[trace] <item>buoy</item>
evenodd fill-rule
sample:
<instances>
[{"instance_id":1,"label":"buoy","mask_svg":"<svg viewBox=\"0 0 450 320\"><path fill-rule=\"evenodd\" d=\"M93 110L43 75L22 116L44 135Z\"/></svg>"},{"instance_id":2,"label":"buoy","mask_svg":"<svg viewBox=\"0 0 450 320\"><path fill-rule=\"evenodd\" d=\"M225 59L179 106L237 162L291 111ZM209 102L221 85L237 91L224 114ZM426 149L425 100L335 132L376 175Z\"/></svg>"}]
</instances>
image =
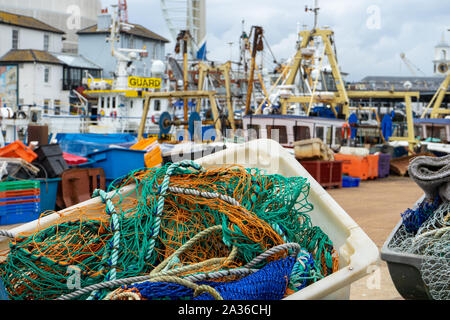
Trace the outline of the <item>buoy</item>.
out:
<instances>
[{"instance_id":1,"label":"buoy","mask_svg":"<svg viewBox=\"0 0 450 320\"><path fill-rule=\"evenodd\" d=\"M349 124L347 123L345 123L342 128L341 131L342 140L343 139L349 140L347 139L351 138L351 128Z\"/></svg>"}]
</instances>

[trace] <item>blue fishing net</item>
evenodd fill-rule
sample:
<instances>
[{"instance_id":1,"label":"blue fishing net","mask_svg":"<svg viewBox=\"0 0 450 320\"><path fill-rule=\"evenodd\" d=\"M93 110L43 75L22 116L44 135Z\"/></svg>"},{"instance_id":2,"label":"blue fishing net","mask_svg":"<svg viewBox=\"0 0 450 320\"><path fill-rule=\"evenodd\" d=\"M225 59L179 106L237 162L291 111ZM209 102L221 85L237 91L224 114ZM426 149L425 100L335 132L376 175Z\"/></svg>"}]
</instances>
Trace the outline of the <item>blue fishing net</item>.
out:
<instances>
[{"instance_id":1,"label":"blue fishing net","mask_svg":"<svg viewBox=\"0 0 450 320\"><path fill-rule=\"evenodd\" d=\"M436 197L432 203L425 201L420 204L416 209L408 209L403 213L401 215L403 223L407 232L416 234L419 229L437 209L440 203L440 198Z\"/></svg>"},{"instance_id":2,"label":"blue fishing net","mask_svg":"<svg viewBox=\"0 0 450 320\"><path fill-rule=\"evenodd\" d=\"M313 255L309 253L304 250L302 250L298 255L290 277L290 281L289 288L297 292L304 288L309 284L321 279L320 273L317 269L314 260Z\"/></svg>"},{"instance_id":3,"label":"blue fishing net","mask_svg":"<svg viewBox=\"0 0 450 320\"><path fill-rule=\"evenodd\" d=\"M6 290L4 286L4 284L1 278L0 279L0 301L2 301L9 300Z\"/></svg>"},{"instance_id":4,"label":"blue fishing net","mask_svg":"<svg viewBox=\"0 0 450 320\"><path fill-rule=\"evenodd\" d=\"M279 300L284 297L296 259L292 257L275 261L268 264L260 270L240 280L232 282L212 282L208 281L198 282L197 285L208 285L212 287L221 295L224 300ZM144 299L151 300L215 300L209 293L204 293L194 298L194 290L178 284L155 282L144 282L123 288L126 289L136 289Z\"/></svg>"}]
</instances>

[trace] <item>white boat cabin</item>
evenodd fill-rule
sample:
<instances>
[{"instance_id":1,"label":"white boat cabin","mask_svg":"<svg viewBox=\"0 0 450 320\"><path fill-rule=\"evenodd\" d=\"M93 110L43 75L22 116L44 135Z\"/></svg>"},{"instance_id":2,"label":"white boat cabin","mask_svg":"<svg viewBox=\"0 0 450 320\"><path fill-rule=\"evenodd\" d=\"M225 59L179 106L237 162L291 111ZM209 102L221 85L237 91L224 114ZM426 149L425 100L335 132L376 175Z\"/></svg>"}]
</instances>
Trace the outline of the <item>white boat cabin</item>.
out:
<instances>
[{"instance_id":1,"label":"white boat cabin","mask_svg":"<svg viewBox=\"0 0 450 320\"><path fill-rule=\"evenodd\" d=\"M250 115L243 118L243 128L248 134L250 139L272 139L277 140L282 146L292 148L295 141L305 140L315 138L320 138L324 143L333 148L340 147L342 139L342 128L345 123L345 120L337 119L288 115Z\"/></svg>"},{"instance_id":2,"label":"white boat cabin","mask_svg":"<svg viewBox=\"0 0 450 320\"><path fill-rule=\"evenodd\" d=\"M450 119L415 119L414 122L415 132L415 136L420 138L420 140L435 139L439 139L443 143L450 143Z\"/></svg>"}]
</instances>

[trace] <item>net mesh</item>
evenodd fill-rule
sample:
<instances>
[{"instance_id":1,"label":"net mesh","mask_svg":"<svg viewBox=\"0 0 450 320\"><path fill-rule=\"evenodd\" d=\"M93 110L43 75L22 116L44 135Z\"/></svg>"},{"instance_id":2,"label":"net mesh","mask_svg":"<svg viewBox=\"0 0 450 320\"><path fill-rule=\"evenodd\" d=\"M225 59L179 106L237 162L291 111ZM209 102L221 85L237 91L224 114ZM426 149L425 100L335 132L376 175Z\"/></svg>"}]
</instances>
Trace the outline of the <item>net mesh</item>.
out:
<instances>
[{"instance_id":1,"label":"net mesh","mask_svg":"<svg viewBox=\"0 0 450 320\"><path fill-rule=\"evenodd\" d=\"M95 193L94 197L100 196L103 203L70 209L52 225L38 228L32 233L20 234L11 242L9 250L4 255L5 261L0 264L0 275L10 298L16 300L49 300L72 292L77 288L82 288L103 282L149 274L164 263L164 270L196 266L195 273L205 273L242 267L259 255L280 244L296 242L305 250L296 260L293 283L286 282L293 293L338 270L338 256L329 237L318 227L312 225L310 216L313 206L308 200L310 186L306 179L301 177L288 178L278 175L269 175L259 169L248 169L238 166L222 167L205 170L192 162L183 162L178 164L168 164L160 168L137 170L114 182L108 191L112 193L110 197L104 192ZM275 254L254 267L260 269L274 261L285 259L290 253L286 250ZM112 290L103 289L82 295L78 299L103 299ZM199 241L190 244L189 240L213 226L222 226ZM189 249L176 254L188 242ZM184 272L180 277L188 276L193 272Z\"/></svg>"},{"instance_id":2,"label":"net mesh","mask_svg":"<svg viewBox=\"0 0 450 320\"><path fill-rule=\"evenodd\" d=\"M196 284L200 285L206 285L215 289L224 300L277 300L281 299L285 296L287 287L287 281L295 263L295 258L289 257L275 261L268 264L260 270L251 275L235 281L219 281L215 282L211 281L201 281ZM116 294L119 295L125 292L134 292L139 294L141 300L211 300L214 298L206 292L195 297L195 290L177 283L152 282L148 281L142 283L134 284L130 286L124 286L122 290L118 290Z\"/></svg>"},{"instance_id":3,"label":"net mesh","mask_svg":"<svg viewBox=\"0 0 450 320\"><path fill-rule=\"evenodd\" d=\"M418 255L422 257L422 262L420 270L422 278L427 286L431 297L436 300L450 300L450 266L450 202L444 202L433 212L425 222L420 225L416 232L410 232L407 227L403 223L390 242L388 247L394 251L408 253Z\"/></svg>"}]
</instances>

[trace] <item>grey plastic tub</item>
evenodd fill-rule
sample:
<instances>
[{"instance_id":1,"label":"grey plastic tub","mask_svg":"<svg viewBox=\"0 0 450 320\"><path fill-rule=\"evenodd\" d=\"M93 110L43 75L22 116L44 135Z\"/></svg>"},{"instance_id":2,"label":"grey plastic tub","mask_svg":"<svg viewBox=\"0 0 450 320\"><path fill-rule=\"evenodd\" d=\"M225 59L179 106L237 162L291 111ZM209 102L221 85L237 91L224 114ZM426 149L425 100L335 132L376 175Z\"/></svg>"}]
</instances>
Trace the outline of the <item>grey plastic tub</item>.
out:
<instances>
[{"instance_id":1,"label":"grey plastic tub","mask_svg":"<svg viewBox=\"0 0 450 320\"><path fill-rule=\"evenodd\" d=\"M397 290L405 300L430 300L432 299L427 286L424 282L420 271L423 260L423 256L406 253L397 252L389 249L389 245L396 234L402 225L402 219L394 229L381 249L381 259L387 262L390 275ZM416 206L424 200L423 196L416 204Z\"/></svg>"}]
</instances>

